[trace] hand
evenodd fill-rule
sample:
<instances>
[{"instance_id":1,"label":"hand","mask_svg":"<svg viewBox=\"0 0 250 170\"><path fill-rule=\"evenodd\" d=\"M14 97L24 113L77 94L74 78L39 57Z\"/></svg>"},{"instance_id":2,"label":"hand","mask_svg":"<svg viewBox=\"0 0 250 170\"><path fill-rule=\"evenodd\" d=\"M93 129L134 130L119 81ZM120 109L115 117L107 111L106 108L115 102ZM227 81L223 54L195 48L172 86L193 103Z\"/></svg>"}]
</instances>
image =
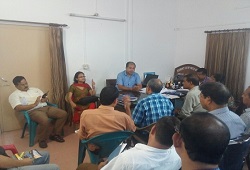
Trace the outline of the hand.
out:
<instances>
[{"instance_id":1,"label":"hand","mask_svg":"<svg viewBox=\"0 0 250 170\"><path fill-rule=\"evenodd\" d=\"M95 83L92 78L92 89L95 90Z\"/></svg>"},{"instance_id":2,"label":"hand","mask_svg":"<svg viewBox=\"0 0 250 170\"><path fill-rule=\"evenodd\" d=\"M175 115L179 115L177 114L179 113L181 109L175 109L174 112Z\"/></svg>"},{"instance_id":3,"label":"hand","mask_svg":"<svg viewBox=\"0 0 250 170\"><path fill-rule=\"evenodd\" d=\"M48 101L48 98L46 96L45 98L41 98L40 102L41 101L43 103Z\"/></svg>"},{"instance_id":4,"label":"hand","mask_svg":"<svg viewBox=\"0 0 250 170\"><path fill-rule=\"evenodd\" d=\"M130 96L126 95L123 97L124 108L127 109L125 110L130 109L131 104L130 100Z\"/></svg>"},{"instance_id":5,"label":"hand","mask_svg":"<svg viewBox=\"0 0 250 170\"><path fill-rule=\"evenodd\" d=\"M100 162L98 166L98 170L99 170L103 167L108 163L108 160L107 160L103 162Z\"/></svg>"},{"instance_id":6,"label":"hand","mask_svg":"<svg viewBox=\"0 0 250 170\"><path fill-rule=\"evenodd\" d=\"M72 108L76 108L77 105L73 102L72 101L71 106Z\"/></svg>"},{"instance_id":7,"label":"hand","mask_svg":"<svg viewBox=\"0 0 250 170\"><path fill-rule=\"evenodd\" d=\"M132 91L139 91L140 89L141 88L137 85L135 85L134 87L133 85Z\"/></svg>"},{"instance_id":8,"label":"hand","mask_svg":"<svg viewBox=\"0 0 250 170\"><path fill-rule=\"evenodd\" d=\"M41 99L41 96L38 96L34 104L36 106L40 103Z\"/></svg>"}]
</instances>

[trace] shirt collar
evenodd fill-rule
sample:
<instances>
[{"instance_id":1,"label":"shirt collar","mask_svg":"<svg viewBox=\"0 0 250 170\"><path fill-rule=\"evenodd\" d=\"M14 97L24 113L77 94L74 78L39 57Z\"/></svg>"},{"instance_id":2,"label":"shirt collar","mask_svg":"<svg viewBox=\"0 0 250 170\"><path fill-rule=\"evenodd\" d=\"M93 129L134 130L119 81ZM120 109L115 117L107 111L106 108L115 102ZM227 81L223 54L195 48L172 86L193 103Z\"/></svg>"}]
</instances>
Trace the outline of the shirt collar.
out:
<instances>
[{"instance_id":1,"label":"shirt collar","mask_svg":"<svg viewBox=\"0 0 250 170\"><path fill-rule=\"evenodd\" d=\"M113 110L114 110L114 107L110 106L100 105L99 108L100 109Z\"/></svg>"},{"instance_id":2,"label":"shirt collar","mask_svg":"<svg viewBox=\"0 0 250 170\"><path fill-rule=\"evenodd\" d=\"M227 106L222 108L221 108L211 111L209 111L209 113L214 114L226 112L229 112L229 108Z\"/></svg>"},{"instance_id":3,"label":"shirt collar","mask_svg":"<svg viewBox=\"0 0 250 170\"><path fill-rule=\"evenodd\" d=\"M128 75L126 71L127 70L124 70L124 74L127 76L132 76L136 73L134 72L132 75Z\"/></svg>"}]
</instances>

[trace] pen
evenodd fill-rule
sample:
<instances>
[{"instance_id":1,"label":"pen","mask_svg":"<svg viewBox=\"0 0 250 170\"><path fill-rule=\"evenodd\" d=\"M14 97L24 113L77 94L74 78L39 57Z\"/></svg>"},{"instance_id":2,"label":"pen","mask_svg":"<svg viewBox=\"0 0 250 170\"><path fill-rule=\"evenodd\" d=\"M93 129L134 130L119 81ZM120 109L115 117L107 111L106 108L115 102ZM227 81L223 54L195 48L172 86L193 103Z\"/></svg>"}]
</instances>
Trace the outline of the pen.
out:
<instances>
[{"instance_id":1,"label":"pen","mask_svg":"<svg viewBox=\"0 0 250 170\"><path fill-rule=\"evenodd\" d=\"M21 158L23 158L24 153L23 151L20 155Z\"/></svg>"}]
</instances>

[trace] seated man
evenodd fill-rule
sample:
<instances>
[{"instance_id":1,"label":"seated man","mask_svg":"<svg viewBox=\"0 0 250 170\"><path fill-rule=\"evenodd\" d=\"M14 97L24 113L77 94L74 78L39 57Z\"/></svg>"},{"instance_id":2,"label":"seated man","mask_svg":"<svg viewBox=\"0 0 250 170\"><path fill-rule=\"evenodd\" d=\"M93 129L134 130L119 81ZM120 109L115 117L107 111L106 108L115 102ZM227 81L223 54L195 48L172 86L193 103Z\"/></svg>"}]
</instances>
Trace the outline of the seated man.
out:
<instances>
[{"instance_id":1,"label":"seated man","mask_svg":"<svg viewBox=\"0 0 250 170\"><path fill-rule=\"evenodd\" d=\"M163 96L160 92L162 90L163 86L162 82L158 79L150 79L148 83L146 88L146 92L148 96L140 100L135 107L133 111L133 114L131 115L129 98L127 95L124 99L124 103L127 113L133 117L134 122L137 127L144 127L156 122L159 119L164 116L173 116L173 110L174 108L172 102L167 98Z\"/></svg>"},{"instance_id":2,"label":"seated man","mask_svg":"<svg viewBox=\"0 0 250 170\"><path fill-rule=\"evenodd\" d=\"M185 119L181 122L180 129L175 129L178 131L173 136L173 140L175 148L177 152L181 158L182 164L182 170L219 170L218 165L223 155L223 154L227 147L230 139L230 135L228 127L219 119L211 114L204 112L198 112L200 113L195 113Z\"/></svg>"},{"instance_id":3,"label":"seated man","mask_svg":"<svg viewBox=\"0 0 250 170\"><path fill-rule=\"evenodd\" d=\"M246 131L244 132L249 133L250 133L250 85L244 92L242 95L243 104L244 104L246 108L244 113L240 115L240 117L246 125Z\"/></svg>"},{"instance_id":4,"label":"seated man","mask_svg":"<svg viewBox=\"0 0 250 170\"><path fill-rule=\"evenodd\" d=\"M185 89L189 89L189 91L186 96L185 99L183 106L180 111L176 109L175 112L176 116L182 120L183 119L189 116L193 113L198 112L205 111L202 107L200 103L199 95L200 93L199 86L199 82L196 76L191 74L187 74L189 75L185 75L183 81L183 86Z\"/></svg>"},{"instance_id":5,"label":"seated man","mask_svg":"<svg viewBox=\"0 0 250 170\"><path fill-rule=\"evenodd\" d=\"M65 123L67 119L67 114L65 111L58 108L47 106L48 97L42 98L41 96L44 94L40 89L36 88L29 88L28 84L26 80L23 76L16 76L13 80L13 82L17 90L12 93L9 97L9 103L11 104L12 108L16 110L17 111L29 111L29 115L31 119L32 120L38 123L38 129L36 137L39 143L39 147L43 148L47 148L47 144L46 140L47 138L46 134L48 130L49 121L47 120L50 118L56 119L56 120L53 132L55 134L51 134L49 138L58 142L64 142L64 140L60 135L60 134Z\"/></svg>"},{"instance_id":6,"label":"seated man","mask_svg":"<svg viewBox=\"0 0 250 170\"><path fill-rule=\"evenodd\" d=\"M160 170L179 170L181 167L181 162L180 158L177 154L173 145L172 137L175 132L175 129L179 127L180 121L176 118L171 116L163 117L157 121L156 125L153 126L150 132L148 144L147 145L141 144L136 144L134 148L125 151L116 157L111 160L107 165L104 165L108 162L100 163L99 165L87 164L81 164L76 170L95 170L99 169L104 170L120 170L118 169L127 170L153 170L151 169Z\"/></svg>"},{"instance_id":7,"label":"seated man","mask_svg":"<svg viewBox=\"0 0 250 170\"><path fill-rule=\"evenodd\" d=\"M231 111L229 109L227 105L229 99L231 95L229 91L223 84L216 82L209 82L200 86L201 93L200 94L200 100L202 107L206 109L210 113L216 116L217 117L227 125L230 131L231 139L235 138L241 135L245 130L246 126L245 124L238 115Z\"/></svg>"},{"instance_id":8,"label":"seated man","mask_svg":"<svg viewBox=\"0 0 250 170\"><path fill-rule=\"evenodd\" d=\"M80 139L87 139L92 137L98 135L109 132L120 131L124 130L135 131L136 128L133 121L130 116L129 117L126 113L115 110L114 109L114 108L118 102L119 91L118 91L116 87L108 86L110 87L104 87L101 92L100 95L100 102L101 104L98 109L84 110L82 114L81 113L80 125L78 133Z\"/></svg>"},{"instance_id":9,"label":"seated man","mask_svg":"<svg viewBox=\"0 0 250 170\"><path fill-rule=\"evenodd\" d=\"M141 81L139 76L138 73L135 72L135 67L136 67L135 63L130 61L126 63L126 70L119 73L117 77L117 83L116 81L117 87L120 90L135 91L139 91L142 87Z\"/></svg>"},{"instance_id":10,"label":"seated man","mask_svg":"<svg viewBox=\"0 0 250 170\"><path fill-rule=\"evenodd\" d=\"M5 153L4 149L0 147L0 169L13 170L52 170L59 170L59 168L57 165L53 164L49 164L49 162L50 156L48 152L44 151L39 151L39 152L42 156L41 158L35 159L25 158L22 160L18 160L10 157Z\"/></svg>"},{"instance_id":11,"label":"seated man","mask_svg":"<svg viewBox=\"0 0 250 170\"><path fill-rule=\"evenodd\" d=\"M199 80L199 84L202 85L202 84L207 82L211 82L213 80L211 78L207 76L207 70L204 68L200 68L196 71L197 73L197 75Z\"/></svg>"}]
</instances>

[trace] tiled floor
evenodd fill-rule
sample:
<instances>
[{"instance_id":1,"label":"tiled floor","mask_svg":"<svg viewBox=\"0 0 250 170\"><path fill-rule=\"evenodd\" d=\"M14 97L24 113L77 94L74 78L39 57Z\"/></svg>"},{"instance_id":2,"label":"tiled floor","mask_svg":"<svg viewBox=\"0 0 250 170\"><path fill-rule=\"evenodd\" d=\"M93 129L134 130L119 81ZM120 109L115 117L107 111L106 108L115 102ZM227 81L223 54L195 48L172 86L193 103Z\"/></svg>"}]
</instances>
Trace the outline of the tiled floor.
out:
<instances>
[{"instance_id":1,"label":"tiled floor","mask_svg":"<svg viewBox=\"0 0 250 170\"><path fill-rule=\"evenodd\" d=\"M38 143L36 143L33 147L29 147L29 140L28 131L26 131L25 136L23 139L20 138L21 134L21 130L19 130L8 132L4 132L4 133L0 135L0 145L9 144L15 144L19 152L28 150L32 149L45 150L50 152L51 157L50 162L53 163L57 164L60 168L62 170L75 170L77 166L78 154L78 146L79 140L77 134L74 133L74 131L73 127L65 126L64 129L64 137L65 141L64 143L60 143L53 141L48 141L48 148L43 149L39 148ZM89 162L88 154L87 153L84 162Z\"/></svg>"},{"instance_id":2,"label":"tiled floor","mask_svg":"<svg viewBox=\"0 0 250 170\"><path fill-rule=\"evenodd\" d=\"M50 162L59 165L60 169L63 170L75 170L77 166L78 154L78 146L79 140L77 134L74 133L74 131L73 127L65 126L64 129L65 136L64 137L65 141L64 143L60 143L53 141L48 141L48 148L43 149L39 148L38 143L36 143L33 147L29 147L29 143L28 145L29 139L28 133L26 130L25 137L22 139L20 138L21 134L21 130L19 130L8 132L4 132L4 133L0 135L0 145L9 144L15 144L15 145L20 152L32 149L45 150L49 151L51 156ZM88 155L87 153L84 162L90 162ZM247 166L245 165L244 164L243 170L248 170Z\"/></svg>"}]
</instances>

